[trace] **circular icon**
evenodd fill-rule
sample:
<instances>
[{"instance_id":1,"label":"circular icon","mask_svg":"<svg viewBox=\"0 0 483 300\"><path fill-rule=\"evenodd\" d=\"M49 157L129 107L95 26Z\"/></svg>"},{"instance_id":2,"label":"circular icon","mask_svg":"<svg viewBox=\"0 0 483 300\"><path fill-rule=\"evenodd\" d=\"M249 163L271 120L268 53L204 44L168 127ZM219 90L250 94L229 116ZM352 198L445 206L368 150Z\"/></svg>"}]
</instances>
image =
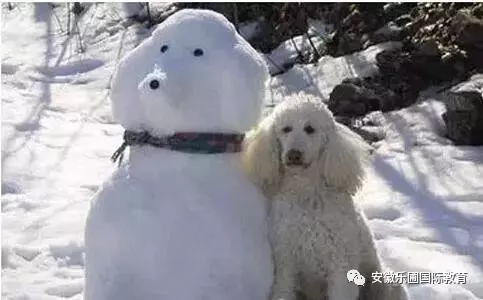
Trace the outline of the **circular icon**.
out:
<instances>
[{"instance_id":1,"label":"circular icon","mask_svg":"<svg viewBox=\"0 0 483 300\"><path fill-rule=\"evenodd\" d=\"M353 269L347 272L347 278L349 282L355 282L353 283L359 286L363 286L365 282L365 278L357 270Z\"/></svg>"}]
</instances>

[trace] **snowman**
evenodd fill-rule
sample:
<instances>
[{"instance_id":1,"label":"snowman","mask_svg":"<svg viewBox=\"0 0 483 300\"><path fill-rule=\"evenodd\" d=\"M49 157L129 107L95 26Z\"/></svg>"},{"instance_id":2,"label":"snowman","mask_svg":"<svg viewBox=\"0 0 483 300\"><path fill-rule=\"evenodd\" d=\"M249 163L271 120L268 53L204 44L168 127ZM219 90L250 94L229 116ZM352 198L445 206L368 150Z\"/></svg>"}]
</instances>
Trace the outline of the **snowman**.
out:
<instances>
[{"instance_id":1,"label":"snowman","mask_svg":"<svg viewBox=\"0 0 483 300\"><path fill-rule=\"evenodd\" d=\"M233 25L221 15L211 11L186 9L174 14L157 27L151 36L121 60L113 80L111 95L114 118L125 128L124 145L115 153L115 158L126 152L124 162L103 185L92 201L87 221L85 235L86 257L86 276L85 299L102 300L106 299L227 300L260 300L268 298L272 277L271 258L265 223L266 200L241 172L239 151L244 132L254 125L260 116L266 81L268 74L263 59L236 31Z\"/></svg>"}]
</instances>

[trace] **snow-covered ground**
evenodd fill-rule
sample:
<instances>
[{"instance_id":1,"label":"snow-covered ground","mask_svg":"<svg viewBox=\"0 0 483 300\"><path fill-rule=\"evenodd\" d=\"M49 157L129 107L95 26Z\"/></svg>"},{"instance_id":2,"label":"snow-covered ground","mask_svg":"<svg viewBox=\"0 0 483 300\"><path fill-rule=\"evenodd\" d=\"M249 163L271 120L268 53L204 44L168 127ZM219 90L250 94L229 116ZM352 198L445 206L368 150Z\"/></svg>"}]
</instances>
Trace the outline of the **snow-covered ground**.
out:
<instances>
[{"instance_id":1,"label":"snow-covered ground","mask_svg":"<svg viewBox=\"0 0 483 300\"><path fill-rule=\"evenodd\" d=\"M108 158L121 142L122 128L111 120L108 92L112 73L118 60L147 36L149 31L122 21L125 11L121 4L93 4L79 20L76 34L67 35L65 6L57 7L54 15L46 4L15 4L12 12L2 5L2 90L2 299L55 299L59 297L83 298L83 239L85 218L91 196L115 167ZM431 300L483 298L483 147L457 147L441 136L445 128L440 116L445 107L434 94L429 100L400 111L382 114L374 113L369 116L376 130L384 132L387 138L375 145L377 149L367 182L359 198L375 234L380 252L387 265L395 271L422 272L467 272L467 284L454 285L410 285L412 299ZM285 74L272 78L267 105L283 100L283 95L301 90L324 97L328 96L332 88L344 78L369 74L375 71L374 58L379 50L400 45L391 43L374 46L360 53L338 58L323 57L317 65L297 66ZM81 46L86 51L77 52Z\"/></svg>"}]
</instances>

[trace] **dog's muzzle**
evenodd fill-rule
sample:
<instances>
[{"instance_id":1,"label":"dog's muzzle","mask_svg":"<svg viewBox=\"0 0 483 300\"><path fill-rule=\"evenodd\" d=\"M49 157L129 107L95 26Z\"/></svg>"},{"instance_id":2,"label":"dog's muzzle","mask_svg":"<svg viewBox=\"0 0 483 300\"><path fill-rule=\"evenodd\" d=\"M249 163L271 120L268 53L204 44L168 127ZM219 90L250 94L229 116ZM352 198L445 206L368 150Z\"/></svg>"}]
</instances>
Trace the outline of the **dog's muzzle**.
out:
<instances>
[{"instance_id":1,"label":"dog's muzzle","mask_svg":"<svg viewBox=\"0 0 483 300\"><path fill-rule=\"evenodd\" d=\"M299 150L295 149L290 149L286 154L285 161L287 166L303 166L304 164L304 157L303 153Z\"/></svg>"}]
</instances>

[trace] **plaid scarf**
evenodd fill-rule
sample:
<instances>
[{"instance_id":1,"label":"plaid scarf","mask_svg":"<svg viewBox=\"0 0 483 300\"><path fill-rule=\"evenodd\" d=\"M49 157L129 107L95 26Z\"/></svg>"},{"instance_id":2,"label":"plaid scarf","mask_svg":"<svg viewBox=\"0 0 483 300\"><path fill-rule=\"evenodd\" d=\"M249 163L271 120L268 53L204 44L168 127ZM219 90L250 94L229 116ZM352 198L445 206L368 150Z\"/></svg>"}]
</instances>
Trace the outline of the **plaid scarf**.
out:
<instances>
[{"instance_id":1,"label":"plaid scarf","mask_svg":"<svg viewBox=\"0 0 483 300\"><path fill-rule=\"evenodd\" d=\"M124 151L127 146L141 146L147 144L156 147L188 153L210 154L225 153L229 152L232 153L241 151L244 134L212 133L182 132L168 136L156 137L151 135L147 132L135 132L126 130L123 137L124 141L122 145L115 151L111 158L114 163L119 159L119 165L122 161Z\"/></svg>"}]
</instances>

